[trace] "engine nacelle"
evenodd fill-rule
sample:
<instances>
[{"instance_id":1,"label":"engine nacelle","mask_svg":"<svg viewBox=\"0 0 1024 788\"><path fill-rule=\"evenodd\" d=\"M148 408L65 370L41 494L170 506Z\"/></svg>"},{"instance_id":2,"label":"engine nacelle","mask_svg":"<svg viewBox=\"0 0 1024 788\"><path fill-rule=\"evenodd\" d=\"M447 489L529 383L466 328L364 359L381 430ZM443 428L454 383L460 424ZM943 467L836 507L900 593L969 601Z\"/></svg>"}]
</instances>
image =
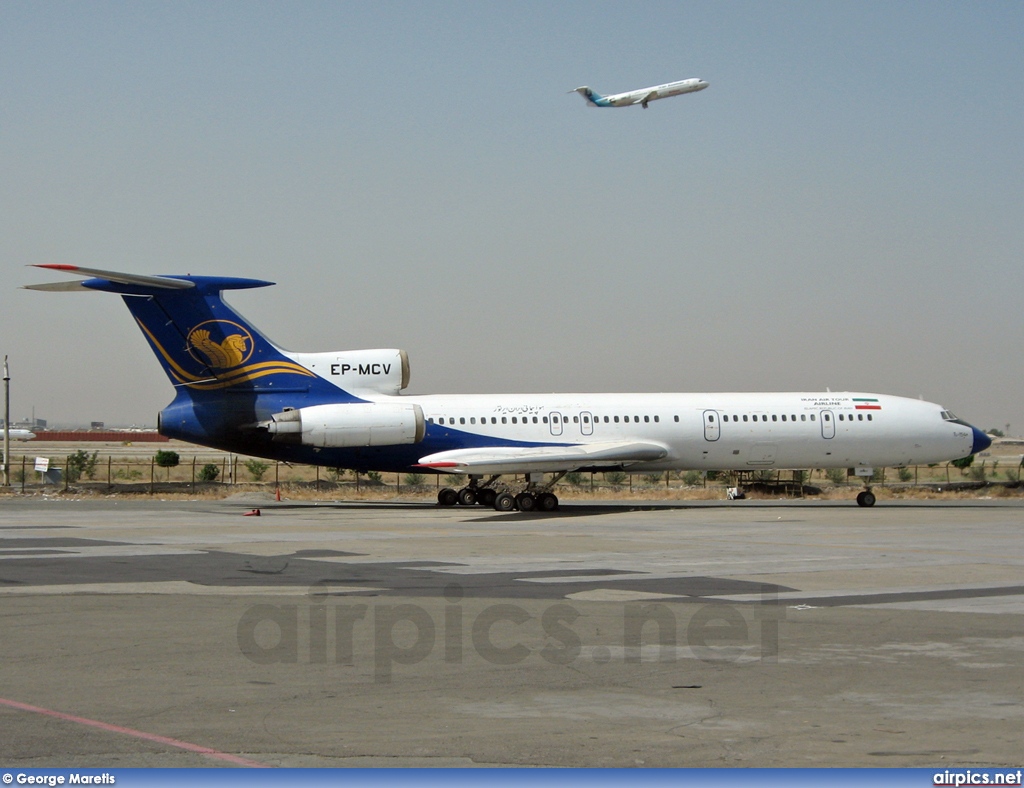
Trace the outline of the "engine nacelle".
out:
<instances>
[{"instance_id":1,"label":"engine nacelle","mask_svg":"<svg viewBox=\"0 0 1024 788\"><path fill-rule=\"evenodd\" d=\"M290 354L293 360L346 391L364 391L395 396L408 386L410 375L409 359L405 351L396 349L371 349L320 353L300 353Z\"/></svg>"},{"instance_id":2,"label":"engine nacelle","mask_svg":"<svg viewBox=\"0 0 1024 788\"><path fill-rule=\"evenodd\" d=\"M272 433L274 441L326 448L340 448L413 444L421 441L425 433L425 419L420 405L390 403L342 403L306 407L274 414L270 420L259 424L260 428Z\"/></svg>"}]
</instances>

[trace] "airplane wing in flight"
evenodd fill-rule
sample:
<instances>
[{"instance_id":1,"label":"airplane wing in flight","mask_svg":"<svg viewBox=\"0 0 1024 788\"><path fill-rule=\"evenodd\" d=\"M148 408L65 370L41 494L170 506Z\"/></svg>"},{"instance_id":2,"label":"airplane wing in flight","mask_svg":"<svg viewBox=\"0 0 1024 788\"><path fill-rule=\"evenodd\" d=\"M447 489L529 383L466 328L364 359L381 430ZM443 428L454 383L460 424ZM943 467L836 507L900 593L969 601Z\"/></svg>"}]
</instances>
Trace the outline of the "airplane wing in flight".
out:
<instances>
[{"instance_id":1,"label":"airplane wing in flight","mask_svg":"<svg viewBox=\"0 0 1024 788\"><path fill-rule=\"evenodd\" d=\"M622 441L560 446L513 447L506 446L460 449L436 453L420 459L419 466L455 473L490 474L555 472L583 468L600 467L615 468L639 462L657 461L668 456L668 447L656 442Z\"/></svg>"}]
</instances>

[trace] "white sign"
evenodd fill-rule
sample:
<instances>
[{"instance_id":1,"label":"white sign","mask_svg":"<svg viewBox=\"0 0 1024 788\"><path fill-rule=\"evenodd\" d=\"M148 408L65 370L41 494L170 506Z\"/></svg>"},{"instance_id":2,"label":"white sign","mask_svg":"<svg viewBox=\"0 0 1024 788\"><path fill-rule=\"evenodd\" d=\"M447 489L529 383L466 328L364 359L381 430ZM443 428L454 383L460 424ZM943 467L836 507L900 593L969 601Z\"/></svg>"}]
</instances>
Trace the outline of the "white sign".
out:
<instances>
[{"instance_id":1,"label":"white sign","mask_svg":"<svg viewBox=\"0 0 1024 788\"><path fill-rule=\"evenodd\" d=\"M39 457L35 457L35 463L34 470L45 473L49 468L49 458Z\"/></svg>"}]
</instances>

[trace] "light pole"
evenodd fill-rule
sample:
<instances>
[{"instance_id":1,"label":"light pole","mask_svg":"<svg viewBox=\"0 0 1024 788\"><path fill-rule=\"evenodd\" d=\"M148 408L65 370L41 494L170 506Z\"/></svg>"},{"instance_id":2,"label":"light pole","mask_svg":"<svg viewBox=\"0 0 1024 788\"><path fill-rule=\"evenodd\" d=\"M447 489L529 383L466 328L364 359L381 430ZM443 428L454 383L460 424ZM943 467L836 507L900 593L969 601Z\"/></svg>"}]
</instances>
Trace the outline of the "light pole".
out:
<instances>
[{"instance_id":1,"label":"light pole","mask_svg":"<svg viewBox=\"0 0 1024 788\"><path fill-rule=\"evenodd\" d=\"M5 354L3 370L3 375L5 395L4 422L3 447L3 460L4 486L8 487L10 484L9 460L10 456L10 436L9 432L10 428L10 401L9 396L10 378L8 364L8 358Z\"/></svg>"}]
</instances>

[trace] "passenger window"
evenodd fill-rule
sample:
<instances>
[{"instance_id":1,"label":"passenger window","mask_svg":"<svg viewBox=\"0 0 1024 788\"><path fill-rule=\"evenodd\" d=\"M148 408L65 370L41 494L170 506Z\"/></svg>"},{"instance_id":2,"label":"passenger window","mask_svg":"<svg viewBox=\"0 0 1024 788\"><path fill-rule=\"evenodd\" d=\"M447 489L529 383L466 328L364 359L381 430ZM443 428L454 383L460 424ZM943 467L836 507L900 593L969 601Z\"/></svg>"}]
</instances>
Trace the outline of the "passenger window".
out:
<instances>
[{"instance_id":1,"label":"passenger window","mask_svg":"<svg viewBox=\"0 0 1024 788\"><path fill-rule=\"evenodd\" d=\"M608 416L605 416L603 417L604 423L609 423L609 418Z\"/></svg>"},{"instance_id":2,"label":"passenger window","mask_svg":"<svg viewBox=\"0 0 1024 788\"><path fill-rule=\"evenodd\" d=\"M505 416L501 417L501 423L503 424L507 424L507 417L503 417Z\"/></svg>"},{"instance_id":3,"label":"passenger window","mask_svg":"<svg viewBox=\"0 0 1024 788\"><path fill-rule=\"evenodd\" d=\"M639 416L634 416L633 419L635 423L639 423L640 419L639 420Z\"/></svg>"},{"instance_id":4,"label":"passenger window","mask_svg":"<svg viewBox=\"0 0 1024 788\"><path fill-rule=\"evenodd\" d=\"M579 418L578 416L574 416L573 418L573 422L578 424L579 422Z\"/></svg>"},{"instance_id":5,"label":"passenger window","mask_svg":"<svg viewBox=\"0 0 1024 788\"><path fill-rule=\"evenodd\" d=\"M614 421L615 423L619 423L620 420L618 416L614 416Z\"/></svg>"},{"instance_id":6,"label":"passenger window","mask_svg":"<svg viewBox=\"0 0 1024 788\"><path fill-rule=\"evenodd\" d=\"M545 424L549 423L548 422L548 417L544 416L543 418L542 416L542 422Z\"/></svg>"},{"instance_id":7,"label":"passenger window","mask_svg":"<svg viewBox=\"0 0 1024 788\"><path fill-rule=\"evenodd\" d=\"M777 422L777 415L772 414L772 420L773 422Z\"/></svg>"},{"instance_id":8,"label":"passenger window","mask_svg":"<svg viewBox=\"0 0 1024 788\"><path fill-rule=\"evenodd\" d=\"M674 416L674 421L678 423L680 420L679 416L677 415Z\"/></svg>"},{"instance_id":9,"label":"passenger window","mask_svg":"<svg viewBox=\"0 0 1024 788\"><path fill-rule=\"evenodd\" d=\"M801 421L804 422L807 420L806 414L801 414Z\"/></svg>"},{"instance_id":10,"label":"passenger window","mask_svg":"<svg viewBox=\"0 0 1024 788\"><path fill-rule=\"evenodd\" d=\"M532 421L534 424L538 423L538 419L535 415L533 418L532 416Z\"/></svg>"},{"instance_id":11,"label":"passenger window","mask_svg":"<svg viewBox=\"0 0 1024 788\"><path fill-rule=\"evenodd\" d=\"M496 424L497 422L497 418L495 417L491 417L491 422L492 424Z\"/></svg>"},{"instance_id":12,"label":"passenger window","mask_svg":"<svg viewBox=\"0 0 1024 788\"><path fill-rule=\"evenodd\" d=\"M811 414L810 419L812 422L816 421L816 417L815 414Z\"/></svg>"},{"instance_id":13,"label":"passenger window","mask_svg":"<svg viewBox=\"0 0 1024 788\"><path fill-rule=\"evenodd\" d=\"M787 420L787 418L785 414L783 414L781 418L783 422L786 422Z\"/></svg>"},{"instance_id":14,"label":"passenger window","mask_svg":"<svg viewBox=\"0 0 1024 788\"><path fill-rule=\"evenodd\" d=\"M873 420L872 415L873 414L868 414L867 418L869 422Z\"/></svg>"},{"instance_id":15,"label":"passenger window","mask_svg":"<svg viewBox=\"0 0 1024 788\"><path fill-rule=\"evenodd\" d=\"M588 416L584 416L583 419L583 423L585 424L589 424L590 422L590 420Z\"/></svg>"},{"instance_id":16,"label":"passenger window","mask_svg":"<svg viewBox=\"0 0 1024 788\"><path fill-rule=\"evenodd\" d=\"M658 415L656 415L654 416L654 420L657 424L660 420L660 419Z\"/></svg>"},{"instance_id":17,"label":"passenger window","mask_svg":"<svg viewBox=\"0 0 1024 788\"><path fill-rule=\"evenodd\" d=\"M644 416L644 421L645 423L649 423L650 419L650 417L648 416Z\"/></svg>"},{"instance_id":18,"label":"passenger window","mask_svg":"<svg viewBox=\"0 0 1024 788\"><path fill-rule=\"evenodd\" d=\"M517 417L512 417L511 422L512 420L512 424L517 424Z\"/></svg>"},{"instance_id":19,"label":"passenger window","mask_svg":"<svg viewBox=\"0 0 1024 788\"><path fill-rule=\"evenodd\" d=\"M858 421L863 421L863 414L858 414Z\"/></svg>"},{"instance_id":20,"label":"passenger window","mask_svg":"<svg viewBox=\"0 0 1024 788\"><path fill-rule=\"evenodd\" d=\"M470 419L470 423L472 424L476 424L476 419L475 417L471 417Z\"/></svg>"},{"instance_id":21,"label":"passenger window","mask_svg":"<svg viewBox=\"0 0 1024 788\"><path fill-rule=\"evenodd\" d=\"M460 417L459 422L464 425L466 422L465 417Z\"/></svg>"}]
</instances>

